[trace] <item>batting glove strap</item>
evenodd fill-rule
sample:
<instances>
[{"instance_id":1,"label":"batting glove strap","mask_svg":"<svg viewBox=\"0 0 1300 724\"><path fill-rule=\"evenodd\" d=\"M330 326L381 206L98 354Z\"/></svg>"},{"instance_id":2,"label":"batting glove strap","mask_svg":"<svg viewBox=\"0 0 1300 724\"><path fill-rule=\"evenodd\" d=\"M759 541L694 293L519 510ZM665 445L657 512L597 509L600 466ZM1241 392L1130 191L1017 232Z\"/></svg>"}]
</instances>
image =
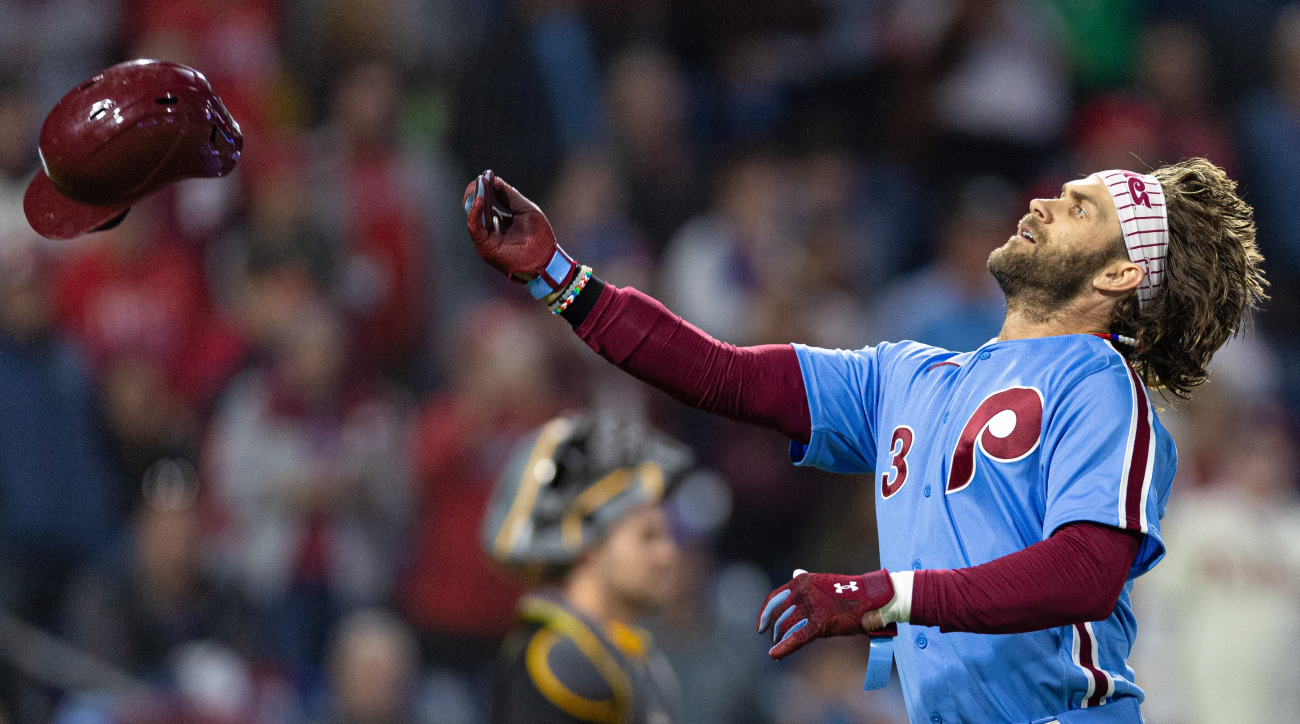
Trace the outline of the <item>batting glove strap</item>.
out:
<instances>
[{"instance_id":1,"label":"batting glove strap","mask_svg":"<svg viewBox=\"0 0 1300 724\"><path fill-rule=\"evenodd\" d=\"M554 253L545 268L539 273L537 277L527 282L526 286L533 298L540 300L558 291L574 279L577 266L576 262L561 248L556 245Z\"/></svg>"},{"instance_id":2,"label":"batting glove strap","mask_svg":"<svg viewBox=\"0 0 1300 724\"><path fill-rule=\"evenodd\" d=\"M860 634L864 633L861 624L862 615L887 605L895 598L894 586L887 569L859 575L815 574L802 573L770 594L759 617L758 632L765 632L770 626L775 644L769 653L774 659L781 659L815 638Z\"/></svg>"},{"instance_id":3,"label":"batting glove strap","mask_svg":"<svg viewBox=\"0 0 1300 724\"><path fill-rule=\"evenodd\" d=\"M914 571L908 571L890 573L889 577L895 593L894 597L884 606L879 611L885 625L910 622Z\"/></svg>"}]
</instances>

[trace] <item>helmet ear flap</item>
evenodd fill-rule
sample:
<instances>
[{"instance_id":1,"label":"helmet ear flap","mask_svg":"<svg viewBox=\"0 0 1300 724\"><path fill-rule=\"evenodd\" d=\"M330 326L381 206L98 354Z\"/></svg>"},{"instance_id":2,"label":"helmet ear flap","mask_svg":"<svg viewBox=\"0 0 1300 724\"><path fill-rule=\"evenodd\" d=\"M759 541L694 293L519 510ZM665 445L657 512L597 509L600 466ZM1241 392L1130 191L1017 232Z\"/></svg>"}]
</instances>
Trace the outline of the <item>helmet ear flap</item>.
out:
<instances>
[{"instance_id":1,"label":"helmet ear flap","mask_svg":"<svg viewBox=\"0 0 1300 724\"><path fill-rule=\"evenodd\" d=\"M125 218L130 210L130 206L115 217L101 225L91 230L92 233L95 232L110 230L118 226Z\"/></svg>"}]
</instances>

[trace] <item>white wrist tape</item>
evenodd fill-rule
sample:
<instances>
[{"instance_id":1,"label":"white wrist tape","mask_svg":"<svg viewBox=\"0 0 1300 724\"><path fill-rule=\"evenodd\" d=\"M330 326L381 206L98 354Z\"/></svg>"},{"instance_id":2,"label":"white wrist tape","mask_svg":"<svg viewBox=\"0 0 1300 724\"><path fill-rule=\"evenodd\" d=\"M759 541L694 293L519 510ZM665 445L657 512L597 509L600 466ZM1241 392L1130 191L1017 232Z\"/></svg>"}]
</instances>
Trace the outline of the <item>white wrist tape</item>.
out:
<instances>
[{"instance_id":1,"label":"white wrist tape","mask_svg":"<svg viewBox=\"0 0 1300 724\"><path fill-rule=\"evenodd\" d=\"M914 571L903 571L889 573L895 594L890 602L879 610L885 625L893 623L910 623Z\"/></svg>"}]
</instances>

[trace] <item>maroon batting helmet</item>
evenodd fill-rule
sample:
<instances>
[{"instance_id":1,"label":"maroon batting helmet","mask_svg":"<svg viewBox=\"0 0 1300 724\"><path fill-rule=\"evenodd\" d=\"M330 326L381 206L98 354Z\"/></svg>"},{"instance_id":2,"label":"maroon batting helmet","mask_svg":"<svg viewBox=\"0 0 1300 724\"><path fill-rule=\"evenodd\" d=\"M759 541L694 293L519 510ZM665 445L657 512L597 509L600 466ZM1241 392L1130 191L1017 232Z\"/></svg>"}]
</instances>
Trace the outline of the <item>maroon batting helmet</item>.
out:
<instances>
[{"instance_id":1,"label":"maroon batting helmet","mask_svg":"<svg viewBox=\"0 0 1300 724\"><path fill-rule=\"evenodd\" d=\"M24 199L24 211L32 228L46 238L65 239L117 224L134 203L167 184L184 178L219 177L231 172L239 158L243 140L238 126L201 72L177 63L138 59L113 66L87 80L63 97L47 116L40 133L39 149L43 167L30 184Z\"/></svg>"}]
</instances>

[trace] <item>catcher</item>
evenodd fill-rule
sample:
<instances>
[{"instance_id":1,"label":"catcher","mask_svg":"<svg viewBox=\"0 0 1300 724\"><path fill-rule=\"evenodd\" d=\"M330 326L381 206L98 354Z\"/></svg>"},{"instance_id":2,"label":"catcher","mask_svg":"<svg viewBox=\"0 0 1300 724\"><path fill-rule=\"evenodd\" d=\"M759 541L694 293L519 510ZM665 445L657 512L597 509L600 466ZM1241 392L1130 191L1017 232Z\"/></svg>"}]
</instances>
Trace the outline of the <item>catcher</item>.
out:
<instances>
[{"instance_id":1,"label":"catcher","mask_svg":"<svg viewBox=\"0 0 1300 724\"><path fill-rule=\"evenodd\" d=\"M482 544L491 557L508 569L543 583L520 601L520 624L503 645L492 702L492 724L603 722L623 724L668 724L681 720L677 681L666 659L655 648L647 633L633 627L633 619L664 604L677 552L661 504L691 465L691 454L684 446L649 428L603 416L587 414L555 418L519 447L497 483L482 529Z\"/></svg>"}]
</instances>

